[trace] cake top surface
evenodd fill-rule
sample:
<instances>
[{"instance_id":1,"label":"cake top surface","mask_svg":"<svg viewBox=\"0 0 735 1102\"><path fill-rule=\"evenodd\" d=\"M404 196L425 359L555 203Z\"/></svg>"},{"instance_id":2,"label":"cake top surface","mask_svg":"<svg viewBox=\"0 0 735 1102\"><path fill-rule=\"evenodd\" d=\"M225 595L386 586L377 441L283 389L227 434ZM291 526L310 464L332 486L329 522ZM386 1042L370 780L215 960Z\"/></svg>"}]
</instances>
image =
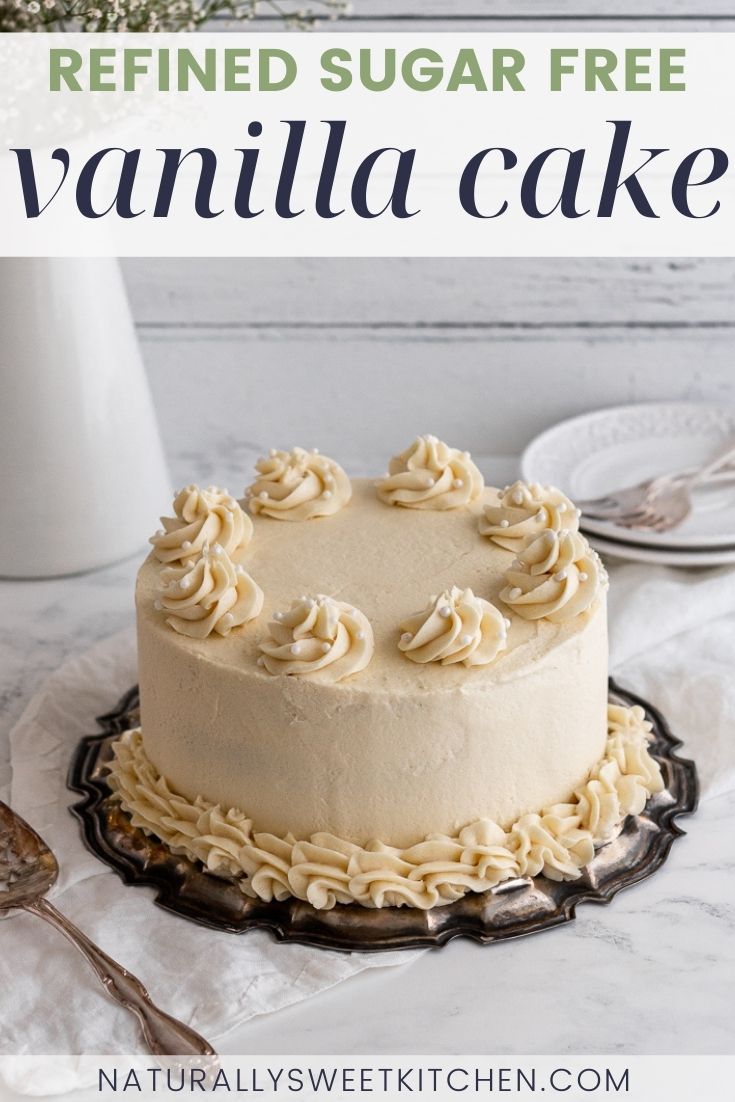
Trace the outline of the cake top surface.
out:
<instances>
[{"instance_id":1,"label":"cake top surface","mask_svg":"<svg viewBox=\"0 0 735 1102\"><path fill-rule=\"evenodd\" d=\"M498 502L499 490L487 486L480 497L465 506L444 511L396 508L382 502L371 479L354 479L351 500L334 514L290 524L255 511L252 517L253 535L247 547L233 552L232 561L243 566L265 595L260 615L225 635L198 639L174 633L154 605L161 564L152 554L142 566L138 579L138 611L141 616L156 617L169 645L179 646L217 664L231 665L258 677L272 676L256 663L274 613L287 610L302 594L312 597L322 593L353 606L369 620L376 646L371 662L357 675L334 687L349 687L355 691L434 692L464 684L480 686L523 676L533 662L558 660L558 651L585 627L589 612L561 624L544 619L530 621L514 615L499 598L516 553L499 546L481 534L477 526L485 506ZM511 619L506 649L495 663L468 669L464 665L416 664L399 651L400 625L426 607L431 597L453 587L470 588L478 598L493 603ZM313 683L331 679L319 670L301 681Z\"/></svg>"}]
</instances>

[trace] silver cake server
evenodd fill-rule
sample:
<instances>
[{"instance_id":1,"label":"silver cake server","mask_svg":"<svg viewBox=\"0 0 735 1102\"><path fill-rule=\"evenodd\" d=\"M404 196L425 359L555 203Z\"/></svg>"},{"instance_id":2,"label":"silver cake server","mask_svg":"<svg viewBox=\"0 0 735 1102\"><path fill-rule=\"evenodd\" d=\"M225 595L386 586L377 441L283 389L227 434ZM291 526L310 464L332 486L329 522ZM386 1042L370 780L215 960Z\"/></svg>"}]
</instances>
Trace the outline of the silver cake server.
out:
<instances>
[{"instance_id":1,"label":"silver cake server","mask_svg":"<svg viewBox=\"0 0 735 1102\"><path fill-rule=\"evenodd\" d=\"M41 837L5 804L0 800L0 916L13 909L20 909L43 918L63 934L80 952L92 967L109 996L137 1016L150 1053L157 1055L215 1056L215 1052L202 1036L181 1022L156 1007L142 983L100 949L44 897L57 878L58 864L53 854Z\"/></svg>"}]
</instances>

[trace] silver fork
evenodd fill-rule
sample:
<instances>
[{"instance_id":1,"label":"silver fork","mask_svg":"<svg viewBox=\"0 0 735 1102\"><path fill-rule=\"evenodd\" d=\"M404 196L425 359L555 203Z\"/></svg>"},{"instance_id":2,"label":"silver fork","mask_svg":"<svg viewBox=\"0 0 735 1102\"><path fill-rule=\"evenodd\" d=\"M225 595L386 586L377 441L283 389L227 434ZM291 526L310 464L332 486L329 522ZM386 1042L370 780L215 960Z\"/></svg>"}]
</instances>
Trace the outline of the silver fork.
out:
<instances>
[{"instance_id":1,"label":"silver fork","mask_svg":"<svg viewBox=\"0 0 735 1102\"><path fill-rule=\"evenodd\" d=\"M43 918L63 934L88 961L110 997L134 1014L138 1019L150 1052L155 1055L170 1056L216 1056L215 1052L205 1040L192 1029L155 1006L143 984L132 974L115 962L63 915L44 897L57 878L58 864L52 852L40 836L7 805L0 801L0 916L11 909L22 909Z\"/></svg>"},{"instance_id":2,"label":"silver fork","mask_svg":"<svg viewBox=\"0 0 735 1102\"><path fill-rule=\"evenodd\" d=\"M726 480L735 477L735 446L730 439L724 449L719 450L703 468L691 468L646 479L636 484L591 499L581 500L577 499L576 503L588 517L620 523L622 518L630 517L664 491L681 486L694 486L702 482L713 480Z\"/></svg>"},{"instance_id":3,"label":"silver fork","mask_svg":"<svg viewBox=\"0 0 735 1102\"><path fill-rule=\"evenodd\" d=\"M719 453L706 466L695 473L663 487L659 487L653 495L649 494L639 506L614 518L615 522L619 526L662 533L673 529L679 525L690 515L692 508L692 492L698 485L723 480L721 476L722 467L735 455L735 448L731 447L728 451Z\"/></svg>"}]
</instances>

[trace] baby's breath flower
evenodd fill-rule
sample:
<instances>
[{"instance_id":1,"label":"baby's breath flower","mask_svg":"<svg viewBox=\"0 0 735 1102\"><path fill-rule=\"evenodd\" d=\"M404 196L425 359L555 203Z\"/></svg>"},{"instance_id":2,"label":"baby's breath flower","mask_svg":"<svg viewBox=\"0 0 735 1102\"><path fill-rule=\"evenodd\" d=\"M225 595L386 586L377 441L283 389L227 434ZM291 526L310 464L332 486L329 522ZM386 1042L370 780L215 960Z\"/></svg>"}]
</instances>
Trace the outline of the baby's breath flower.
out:
<instances>
[{"instance_id":1,"label":"baby's breath flower","mask_svg":"<svg viewBox=\"0 0 735 1102\"><path fill-rule=\"evenodd\" d=\"M281 17L284 26L304 29L316 26L317 16L322 15L335 20L352 6L345 0L312 0L306 5L300 0L188 0L96 0L93 6L88 6L89 0L0 0L0 32L61 30L66 31L115 30L119 32L132 31L194 31L217 17L233 24L252 20L265 11Z\"/></svg>"}]
</instances>

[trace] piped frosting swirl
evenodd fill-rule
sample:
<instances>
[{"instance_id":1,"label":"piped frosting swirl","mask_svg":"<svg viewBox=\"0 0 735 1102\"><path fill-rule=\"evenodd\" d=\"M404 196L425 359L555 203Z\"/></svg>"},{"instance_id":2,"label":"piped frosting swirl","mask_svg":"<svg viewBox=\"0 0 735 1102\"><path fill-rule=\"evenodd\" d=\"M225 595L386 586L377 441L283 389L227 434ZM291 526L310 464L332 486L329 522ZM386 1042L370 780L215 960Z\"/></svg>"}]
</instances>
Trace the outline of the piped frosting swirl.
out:
<instances>
[{"instance_id":1,"label":"piped frosting swirl","mask_svg":"<svg viewBox=\"0 0 735 1102\"><path fill-rule=\"evenodd\" d=\"M563 529L577 532L579 525L579 514L572 502L561 491L551 486L517 481L511 485L497 492L498 502L486 505L478 525L480 533L488 537L501 548L517 552L532 538L545 530L559 531Z\"/></svg>"},{"instance_id":2,"label":"piped frosting swirl","mask_svg":"<svg viewBox=\"0 0 735 1102\"><path fill-rule=\"evenodd\" d=\"M406 657L417 663L439 662L443 665L461 663L469 667L489 664L507 645L507 630L509 623L500 611L489 602L476 596L470 588L462 589L455 586L431 598L425 609L404 621L399 627L402 633L398 646Z\"/></svg>"},{"instance_id":3,"label":"piped frosting swirl","mask_svg":"<svg viewBox=\"0 0 735 1102\"><path fill-rule=\"evenodd\" d=\"M465 506L481 495L484 484L482 474L471 459L469 452L462 452L430 435L418 436L410 447L390 461L387 475L376 483L378 496L386 504L424 510L447 510Z\"/></svg>"},{"instance_id":4,"label":"piped frosting swirl","mask_svg":"<svg viewBox=\"0 0 735 1102\"><path fill-rule=\"evenodd\" d=\"M214 632L226 636L231 629L256 618L262 609L264 598L263 592L242 566L234 564L222 545L216 544L211 548L206 544L197 559L182 566L165 568L161 573L156 607L166 614L166 622L178 633L202 640Z\"/></svg>"},{"instance_id":5,"label":"piped frosting swirl","mask_svg":"<svg viewBox=\"0 0 735 1102\"><path fill-rule=\"evenodd\" d=\"M225 810L200 798L192 802L173 792L146 756L140 729L128 731L115 743L110 785L135 826L158 837L174 851L200 862L210 873L237 880L244 895L269 901L294 896L319 909L331 909L337 902L376 908L405 905L425 909L454 902L468 892L484 892L511 878L542 875L555 880L578 879L598 847L614 838L627 814L639 813L648 797L664 788L659 766L648 752L649 727L640 708L628 709L611 705L608 718L608 738L604 756L568 801L522 817L506 831L486 818L469 824L454 836L435 834L403 850L377 841L360 846L327 833L318 833L305 840L257 831L243 811Z\"/></svg>"},{"instance_id":6,"label":"piped frosting swirl","mask_svg":"<svg viewBox=\"0 0 735 1102\"><path fill-rule=\"evenodd\" d=\"M374 638L372 628L366 616L348 603L321 594L314 598L303 596L293 602L288 611L275 613L269 625L270 637L259 644L262 655L258 662L272 675L307 676L321 671L327 680L339 681L358 672L367 666L374 652Z\"/></svg>"},{"instance_id":7,"label":"piped frosting swirl","mask_svg":"<svg viewBox=\"0 0 735 1102\"><path fill-rule=\"evenodd\" d=\"M607 577L599 558L580 533L563 529L559 531L545 530L520 551L517 560L505 574L506 584L500 594L500 599L518 615L527 620L546 619L555 623L565 622L583 613L593 605Z\"/></svg>"},{"instance_id":8,"label":"piped frosting swirl","mask_svg":"<svg viewBox=\"0 0 735 1102\"><path fill-rule=\"evenodd\" d=\"M200 554L206 544L212 546L217 542L230 556L236 551L246 548L252 537L253 527L251 519L243 511L236 499L223 490L213 485L204 490L191 483L175 495L173 503L175 517L161 517L162 528L150 540L155 555L162 563L185 562L193 560Z\"/></svg>"},{"instance_id":9,"label":"piped frosting swirl","mask_svg":"<svg viewBox=\"0 0 735 1102\"><path fill-rule=\"evenodd\" d=\"M315 451L309 451L296 447L290 451L272 450L267 457L259 459L256 464L257 477L246 492L251 513L287 521L298 521L334 515L349 502L352 492L349 478L339 464Z\"/></svg>"}]
</instances>

